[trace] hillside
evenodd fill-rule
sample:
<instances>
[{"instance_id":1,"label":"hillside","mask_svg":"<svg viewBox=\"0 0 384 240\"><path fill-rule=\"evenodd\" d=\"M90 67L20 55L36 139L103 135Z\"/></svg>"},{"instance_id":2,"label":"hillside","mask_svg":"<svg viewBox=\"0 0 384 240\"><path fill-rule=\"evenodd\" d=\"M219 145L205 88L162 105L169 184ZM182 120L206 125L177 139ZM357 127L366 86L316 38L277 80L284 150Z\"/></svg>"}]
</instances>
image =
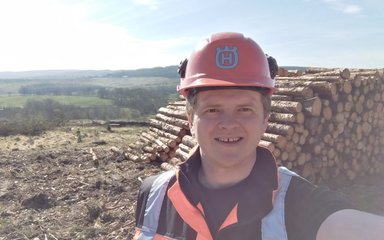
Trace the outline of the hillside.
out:
<instances>
[{"instance_id":1,"label":"hillside","mask_svg":"<svg viewBox=\"0 0 384 240\"><path fill-rule=\"evenodd\" d=\"M173 78L177 77L177 66L169 66L165 67L158 67L141 69L133 70L44 70L26 71L14 72L8 71L0 72L0 79L70 79L76 79L97 78L114 77L112 78L129 77L160 77Z\"/></svg>"},{"instance_id":2,"label":"hillside","mask_svg":"<svg viewBox=\"0 0 384 240\"><path fill-rule=\"evenodd\" d=\"M0 240L27 239L130 239L133 233L134 213L136 196L141 179L160 171L159 167L143 162L136 162L126 161L118 151L123 149L128 144L136 139L142 129L138 127L115 129L111 132L106 131L105 127L89 126L72 126L51 131L35 137L17 136L0 138ZM82 136L81 143L78 140L77 128Z\"/></svg>"},{"instance_id":3,"label":"hillside","mask_svg":"<svg viewBox=\"0 0 384 240\"><path fill-rule=\"evenodd\" d=\"M89 90L96 91L101 88L137 88L160 87L170 87L174 90L179 81L177 70L177 66L169 66L167 67L161 67L132 70L51 70L39 71L11 72L0 72L0 95L6 95L25 94L30 89L43 89L50 92L44 94L54 94L62 91L66 89L76 89L69 95L78 95L80 91Z\"/></svg>"},{"instance_id":4,"label":"hillside","mask_svg":"<svg viewBox=\"0 0 384 240\"><path fill-rule=\"evenodd\" d=\"M178 167L170 164L179 163L194 145L185 116L185 101L174 101L159 109L157 114L149 122L149 127L113 127L110 131L105 126L75 123L35 136L13 136L0 138L0 240L29 239L131 239L134 233L134 216L137 192L143 179L171 167ZM270 148L276 157L278 164L284 165L321 184L342 192L348 196L358 209L384 216L384 176L382 171L383 151L382 145L384 121L383 108L384 94L383 88L384 72L351 71L348 77L338 70L334 72L316 73L316 76L303 76L279 77L278 82L280 93L274 95L270 123L260 145ZM303 153L309 158L300 158ZM274 103L286 103L280 105Z\"/></svg>"},{"instance_id":5,"label":"hillside","mask_svg":"<svg viewBox=\"0 0 384 240\"><path fill-rule=\"evenodd\" d=\"M126 160L122 154L127 145L136 141L145 128L114 128L112 132L106 131L105 127L87 126L69 126L54 131L50 131L35 137L17 136L0 138L0 240L29 239L65 240L80 239L92 239L96 240L113 239L131 239L134 233L134 214L136 203L137 192L142 180L146 177L160 172L159 162L136 161ZM352 183L335 179L329 184L332 188L341 190L357 203L358 207L367 211L379 214L384 214L384 187L383 177L377 176L356 178ZM82 141L78 142L77 131L79 127L82 137Z\"/></svg>"}]
</instances>

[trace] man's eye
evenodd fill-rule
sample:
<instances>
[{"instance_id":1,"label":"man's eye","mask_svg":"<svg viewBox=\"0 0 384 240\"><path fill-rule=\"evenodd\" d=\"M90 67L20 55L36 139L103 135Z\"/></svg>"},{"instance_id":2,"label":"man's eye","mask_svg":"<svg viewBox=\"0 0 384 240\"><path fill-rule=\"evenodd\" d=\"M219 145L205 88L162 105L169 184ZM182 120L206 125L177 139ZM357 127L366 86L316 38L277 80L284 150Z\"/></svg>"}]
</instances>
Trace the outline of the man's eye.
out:
<instances>
[{"instance_id":1,"label":"man's eye","mask_svg":"<svg viewBox=\"0 0 384 240\"><path fill-rule=\"evenodd\" d=\"M247 107L243 107L238 110L244 112L252 111L252 109Z\"/></svg>"},{"instance_id":2,"label":"man's eye","mask_svg":"<svg viewBox=\"0 0 384 240\"><path fill-rule=\"evenodd\" d=\"M218 112L218 109L214 108L210 108L210 109L205 110L210 113L214 113Z\"/></svg>"}]
</instances>

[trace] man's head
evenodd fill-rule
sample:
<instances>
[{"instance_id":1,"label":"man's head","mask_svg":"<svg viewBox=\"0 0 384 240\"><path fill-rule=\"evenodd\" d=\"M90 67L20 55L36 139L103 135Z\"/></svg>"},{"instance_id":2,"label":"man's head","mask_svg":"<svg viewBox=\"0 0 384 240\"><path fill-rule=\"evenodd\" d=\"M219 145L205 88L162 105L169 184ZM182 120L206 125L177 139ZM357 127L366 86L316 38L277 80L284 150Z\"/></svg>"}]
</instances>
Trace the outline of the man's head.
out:
<instances>
[{"instance_id":1,"label":"man's head","mask_svg":"<svg viewBox=\"0 0 384 240\"><path fill-rule=\"evenodd\" d=\"M213 35L197 47L188 60L181 63L179 70L181 80L178 90L187 100L188 120L192 135L196 138L199 145L203 168L207 171L221 169L231 170L232 174L242 175L244 173L249 172L256 158L256 149L262 136L266 129L271 102L270 97L275 89L274 75L277 71L277 65L275 60L267 57L259 46L253 40L238 33L219 33ZM271 72L269 65L275 66Z\"/></svg>"},{"instance_id":2,"label":"man's head","mask_svg":"<svg viewBox=\"0 0 384 240\"><path fill-rule=\"evenodd\" d=\"M278 66L276 60L272 57L264 54L261 48L251 38L245 38L242 34L236 33L216 33L197 47L188 60L187 59L180 63L179 72L182 81L178 87L178 91L187 98L187 109L188 115L192 115L192 110L196 103L198 93L203 91L227 88L253 90L261 93L264 112L265 116L269 115L271 102L270 96L273 92L275 83L274 78L277 72Z\"/></svg>"},{"instance_id":3,"label":"man's head","mask_svg":"<svg viewBox=\"0 0 384 240\"><path fill-rule=\"evenodd\" d=\"M191 89L210 87L254 87L266 89L267 94L271 95L275 89L275 85L274 76L270 76L272 72L269 67L269 60L257 43L239 33L224 32L215 34L198 45L198 46L191 55L189 59L184 61L180 66L179 71L181 77L181 81L178 90L183 96L187 97L188 93Z\"/></svg>"}]
</instances>

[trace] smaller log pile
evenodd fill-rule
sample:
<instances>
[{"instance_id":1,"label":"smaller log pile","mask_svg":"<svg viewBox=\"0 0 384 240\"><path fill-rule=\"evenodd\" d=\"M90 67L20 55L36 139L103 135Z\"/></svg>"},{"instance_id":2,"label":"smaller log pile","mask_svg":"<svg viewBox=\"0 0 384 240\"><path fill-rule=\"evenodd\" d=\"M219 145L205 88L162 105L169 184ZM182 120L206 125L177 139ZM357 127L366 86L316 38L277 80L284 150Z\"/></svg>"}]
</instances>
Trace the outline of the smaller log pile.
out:
<instances>
[{"instance_id":1,"label":"smaller log pile","mask_svg":"<svg viewBox=\"0 0 384 240\"><path fill-rule=\"evenodd\" d=\"M342 175L351 180L358 175L372 174L384 172L384 84L383 71L364 69L336 69L310 68L305 71L295 72L278 71L281 75L276 78L278 90L272 97L271 113L267 129L259 144L269 149L275 156L279 165L283 165L295 171L314 182L320 182L329 178ZM159 109L155 119L150 120L149 132L143 133L138 142L129 147L132 151L127 151L127 157L133 160L161 160L163 169L170 169L187 158L190 151L197 143L190 135L189 129L185 113L185 100L182 99Z\"/></svg>"},{"instance_id":2,"label":"smaller log pile","mask_svg":"<svg viewBox=\"0 0 384 240\"><path fill-rule=\"evenodd\" d=\"M181 100L171 103L166 107L161 107L156 115L154 119L150 119L149 123L148 131L141 133L139 140L134 143L129 145L127 151L125 151L125 158L135 161L155 161L168 162L176 156L176 151L182 141L183 137L190 133L185 110L185 102ZM175 165L181 161L179 159L178 162L175 161L171 162Z\"/></svg>"}]
</instances>

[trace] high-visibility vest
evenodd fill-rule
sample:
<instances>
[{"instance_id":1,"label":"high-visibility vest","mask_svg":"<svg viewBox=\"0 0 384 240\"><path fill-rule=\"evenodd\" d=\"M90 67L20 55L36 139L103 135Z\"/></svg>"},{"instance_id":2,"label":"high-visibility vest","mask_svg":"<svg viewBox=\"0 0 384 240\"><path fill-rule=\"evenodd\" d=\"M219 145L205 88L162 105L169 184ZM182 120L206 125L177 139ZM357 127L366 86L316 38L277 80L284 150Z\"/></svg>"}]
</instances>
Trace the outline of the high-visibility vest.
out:
<instances>
[{"instance_id":1,"label":"high-visibility vest","mask_svg":"<svg viewBox=\"0 0 384 240\"><path fill-rule=\"evenodd\" d=\"M135 240L164 239L170 240L170 237L160 235L156 232L159 224L161 209L164 201L168 196L172 202L172 190L168 188L171 179L174 178L178 171L168 171L158 176L153 183L150 190L145 207L144 220L141 228L137 228L134 238ZM262 240L288 240L285 222L284 211L285 197L292 177L298 175L284 167L278 167L278 189L274 192L273 201L273 209L261 220L261 230ZM195 226L191 223L187 222L187 224L192 224L192 228L198 233L196 239L201 240L212 240L212 237L208 229L201 226ZM191 214L190 211L194 209L184 209L181 213L176 206L176 209L184 221L183 215L187 214Z\"/></svg>"}]
</instances>

